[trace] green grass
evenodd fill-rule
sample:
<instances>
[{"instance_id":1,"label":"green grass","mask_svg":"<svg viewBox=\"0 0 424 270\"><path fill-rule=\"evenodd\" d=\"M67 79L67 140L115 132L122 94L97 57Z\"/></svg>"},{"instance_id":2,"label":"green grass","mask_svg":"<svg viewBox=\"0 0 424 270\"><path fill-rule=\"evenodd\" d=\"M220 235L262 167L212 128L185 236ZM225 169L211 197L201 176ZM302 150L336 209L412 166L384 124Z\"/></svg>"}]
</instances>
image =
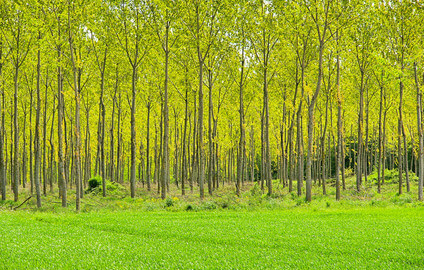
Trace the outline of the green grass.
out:
<instances>
[{"instance_id":1,"label":"green grass","mask_svg":"<svg viewBox=\"0 0 424 270\"><path fill-rule=\"evenodd\" d=\"M420 206L410 207L391 206L387 207L363 206L359 208L318 208L308 206L286 210L271 210L237 211L227 210L177 212L163 211L145 212L132 210L122 211L104 211L85 213L60 212L2 211L0 215L0 269L222 269L406 269L424 269L424 208Z\"/></svg>"}]
</instances>

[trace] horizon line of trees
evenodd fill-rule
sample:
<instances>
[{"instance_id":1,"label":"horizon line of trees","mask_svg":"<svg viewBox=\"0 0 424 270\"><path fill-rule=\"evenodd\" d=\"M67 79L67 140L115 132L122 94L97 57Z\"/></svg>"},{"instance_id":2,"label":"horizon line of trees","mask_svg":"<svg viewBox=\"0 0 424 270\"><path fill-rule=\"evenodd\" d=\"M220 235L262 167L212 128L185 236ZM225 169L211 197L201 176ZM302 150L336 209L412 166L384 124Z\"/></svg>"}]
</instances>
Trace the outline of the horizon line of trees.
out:
<instances>
[{"instance_id":1,"label":"horizon line of trees","mask_svg":"<svg viewBox=\"0 0 424 270\"><path fill-rule=\"evenodd\" d=\"M424 83L424 21L423 5L419 1L351 0L236 1L232 0L94 0L33 0L24 2L5 0L0 9L0 112L0 186L3 201L9 186L17 202L20 188L30 186L30 191L36 193L37 206L41 207L41 198L58 186L63 208L67 206L67 190L75 189L77 211L89 178L97 174L102 177L103 196L107 196L106 181L129 182L131 197L136 197L137 181L148 191L156 190L165 199L171 183L175 183L183 195L198 186L200 199L205 198L205 187L210 196L223 184L233 184L238 197L245 182L256 181L269 196L273 193L272 179L278 179L285 187L301 196L304 183L306 200L312 201L312 185L317 181L326 195L328 179L334 177L337 201L345 188L346 167L356 174L356 189L359 193L371 172L378 171L377 186L380 193L386 167L399 170L398 193L411 190L410 171L418 175L418 199L423 201L424 149L421 87Z\"/></svg>"}]
</instances>

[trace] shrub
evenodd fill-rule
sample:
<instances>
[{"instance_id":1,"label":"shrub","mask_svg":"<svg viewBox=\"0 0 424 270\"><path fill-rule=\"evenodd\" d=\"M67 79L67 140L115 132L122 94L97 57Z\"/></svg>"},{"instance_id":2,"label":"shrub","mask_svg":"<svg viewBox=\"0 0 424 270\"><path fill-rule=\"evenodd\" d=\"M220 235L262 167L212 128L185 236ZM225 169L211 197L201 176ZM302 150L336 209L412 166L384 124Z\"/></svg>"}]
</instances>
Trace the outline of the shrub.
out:
<instances>
[{"instance_id":1,"label":"shrub","mask_svg":"<svg viewBox=\"0 0 424 270\"><path fill-rule=\"evenodd\" d=\"M217 208L217 206L215 202L211 201L207 201L205 202L201 205L201 209L208 210L213 210Z\"/></svg>"},{"instance_id":2,"label":"shrub","mask_svg":"<svg viewBox=\"0 0 424 270\"><path fill-rule=\"evenodd\" d=\"M96 176L92 178L88 181L88 186L89 186L87 191L90 192L91 192L95 189L97 188L101 188L102 182L102 178L100 176Z\"/></svg>"},{"instance_id":3,"label":"shrub","mask_svg":"<svg viewBox=\"0 0 424 270\"><path fill-rule=\"evenodd\" d=\"M173 200L171 198L167 198L165 201L165 206L168 207L172 207L174 204Z\"/></svg>"},{"instance_id":4,"label":"shrub","mask_svg":"<svg viewBox=\"0 0 424 270\"><path fill-rule=\"evenodd\" d=\"M103 181L102 177L98 176L95 176L88 181L88 188L86 192L87 193L93 193L97 194L103 190ZM125 191L125 189L123 186L116 182L112 182L108 180L107 179L105 184L107 192Z\"/></svg>"},{"instance_id":5,"label":"shrub","mask_svg":"<svg viewBox=\"0 0 424 270\"><path fill-rule=\"evenodd\" d=\"M262 192L258 184L256 183L251 190L251 192L250 190L252 196L254 196L258 194L261 194Z\"/></svg>"}]
</instances>

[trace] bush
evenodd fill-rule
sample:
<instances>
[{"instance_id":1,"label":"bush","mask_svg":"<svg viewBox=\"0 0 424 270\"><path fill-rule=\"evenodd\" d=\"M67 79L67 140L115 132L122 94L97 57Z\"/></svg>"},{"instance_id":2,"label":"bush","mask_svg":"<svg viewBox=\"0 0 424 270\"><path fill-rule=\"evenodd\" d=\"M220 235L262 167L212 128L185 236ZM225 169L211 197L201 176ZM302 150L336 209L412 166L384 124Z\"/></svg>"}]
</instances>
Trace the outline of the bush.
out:
<instances>
[{"instance_id":1,"label":"bush","mask_svg":"<svg viewBox=\"0 0 424 270\"><path fill-rule=\"evenodd\" d=\"M102 178L100 176L96 176L92 178L88 181L88 186L89 186L87 191L90 192L91 192L95 189L97 188L101 188L102 184Z\"/></svg>"},{"instance_id":2,"label":"bush","mask_svg":"<svg viewBox=\"0 0 424 270\"><path fill-rule=\"evenodd\" d=\"M103 181L102 177L98 176L95 176L88 181L88 188L86 192L87 193L93 193L97 194L103 190ZM106 180L105 187L106 185L106 190L109 192L114 192L119 190L124 191L126 190L123 186L116 182L112 182L108 180Z\"/></svg>"},{"instance_id":3,"label":"bush","mask_svg":"<svg viewBox=\"0 0 424 270\"><path fill-rule=\"evenodd\" d=\"M394 204L401 205L407 204L408 203L412 203L412 199L411 195L407 194L396 194L391 200Z\"/></svg>"},{"instance_id":4,"label":"bush","mask_svg":"<svg viewBox=\"0 0 424 270\"><path fill-rule=\"evenodd\" d=\"M173 204L173 200L171 198L167 198L165 201L165 206L167 207L171 207L175 204Z\"/></svg>"},{"instance_id":5,"label":"bush","mask_svg":"<svg viewBox=\"0 0 424 270\"><path fill-rule=\"evenodd\" d=\"M257 182L250 191L252 196L259 195L257 194L262 194L262 191Z\"/></svg>"},{"instance_id":6,"label":"bush","mask_svg":"<svg viewBox=\"0 0 424 270\"><path fill-rule=\"evenodd\" d=\"M390 183L394 184L399 182L399 171L396 169L391 170L385 169L384 174L384 180L386 183ZM372 182L377 183L378 179L378 173L375 169L368 177L368 179ZM418 178L414 172L410 171L409 172L409 178L411 182L417 182ZM403 179L406 179L406 174L404 170L402 174ZM382 173L381 176L382 178Z\"/></svg>"},{"instance_id":7,"label":"bush","mask_svg":"<svg viewBox=\"0 0 424 270\"><path fill-rule=\"evenodd\" d=\"M213 210L217 208L217 206L215 202L211 201L207 201L202 204L201 205L201 209L206 210Z\"/></svg>"}]
</instances>

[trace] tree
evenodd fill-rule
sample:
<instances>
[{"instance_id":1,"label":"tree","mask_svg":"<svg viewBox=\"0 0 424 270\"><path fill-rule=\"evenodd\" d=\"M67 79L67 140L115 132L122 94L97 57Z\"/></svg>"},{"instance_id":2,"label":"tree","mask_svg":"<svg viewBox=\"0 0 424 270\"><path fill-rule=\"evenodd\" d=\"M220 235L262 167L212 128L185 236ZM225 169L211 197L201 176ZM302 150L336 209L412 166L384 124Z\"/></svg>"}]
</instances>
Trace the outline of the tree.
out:
<instances>
[{"instance_id":1,"label":"tree","mask_svg":"<svg viewBox=\"0 0 424 270\"><path fill-rule=\"evenodd\" d=\"M135 198L136 162L136 123L135 119L137 87L138 69L141 63L148 52L148 48L146 42L143 42L143 36L146 26L143 22L143 17L145 10L144 2L140 1L134 1L126 5L122 3L118 14L115 14L115 20L119 22L119 30L115 29L118 42L120 46L124 51L127 57L127 59L132 69L131 100L130 106L131 110L131 169L130 173L131 197Z\"/></svg>"}]
</instances>

